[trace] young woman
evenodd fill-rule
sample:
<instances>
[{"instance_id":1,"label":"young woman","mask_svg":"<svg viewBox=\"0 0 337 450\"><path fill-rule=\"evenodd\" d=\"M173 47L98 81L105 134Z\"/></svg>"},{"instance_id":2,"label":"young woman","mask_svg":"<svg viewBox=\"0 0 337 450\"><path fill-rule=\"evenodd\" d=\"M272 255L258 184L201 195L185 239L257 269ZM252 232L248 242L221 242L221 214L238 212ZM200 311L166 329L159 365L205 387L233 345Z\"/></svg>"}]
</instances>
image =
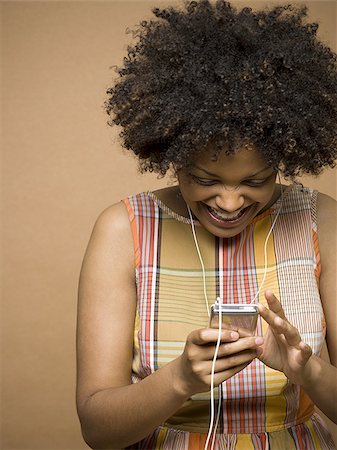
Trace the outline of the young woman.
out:
<instances>
[{"instance_id":1,"label":"young woman","mask_svg":"<svg viewBox=\"0 0 337 450\"><path fill-rule=\"evenodd\" d=\"M94 449L206 449L330 449L336 448L321 419L314 412L315 405L337 423L337 396L336 253L332 243L336 228L336 201L296 183L282 187L278 173L293 179L304 173L318 174L324 167L333 166L337 155L337 57L316 38L317 25L305 23L306 9L288 6L255 12L248 8L237 11L227 2L190 1L184 8L154 9L155 19L140 23L137 45L129 49L123 67L119 69L120 79L108 92L107 110L113 124L122 125L124 145L139 157L141 170L151 170L163 174L172 169L178 184L158 191L140 193L106 209L98 218L84 259L79 288L78 327L78 372L77 403L84 439ZM219 331L209 326L209 309L218 297L222 303L259 303L259 317L255 336L225 329L221 331L217 359L212 367ZM212 383L219 414L212 435L210 392ZM319 357L326 338L331 365Z\"/></svg>"}]
</instances>

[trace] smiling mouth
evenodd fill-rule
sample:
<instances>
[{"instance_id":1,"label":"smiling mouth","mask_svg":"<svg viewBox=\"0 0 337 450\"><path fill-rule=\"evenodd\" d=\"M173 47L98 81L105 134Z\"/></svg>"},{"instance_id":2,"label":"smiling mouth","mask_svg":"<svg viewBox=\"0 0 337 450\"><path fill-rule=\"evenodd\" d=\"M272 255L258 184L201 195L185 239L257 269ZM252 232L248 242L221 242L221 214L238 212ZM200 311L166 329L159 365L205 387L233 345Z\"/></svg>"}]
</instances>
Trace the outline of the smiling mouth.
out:
<instances>
[{"instance_id":1,"label":"smiling mouth","mask_svg":"<svg viewBox=\"0 0 337 450\"><path fill-rule=\"evenodd\" d=\"M227 212L217 210L207 205L206 206L209 212L214 218L223 222L231 223L239 220L248 211L249 207L246 207L237 212L233 213L225 213Z\"/></svg>"}]
</instances>

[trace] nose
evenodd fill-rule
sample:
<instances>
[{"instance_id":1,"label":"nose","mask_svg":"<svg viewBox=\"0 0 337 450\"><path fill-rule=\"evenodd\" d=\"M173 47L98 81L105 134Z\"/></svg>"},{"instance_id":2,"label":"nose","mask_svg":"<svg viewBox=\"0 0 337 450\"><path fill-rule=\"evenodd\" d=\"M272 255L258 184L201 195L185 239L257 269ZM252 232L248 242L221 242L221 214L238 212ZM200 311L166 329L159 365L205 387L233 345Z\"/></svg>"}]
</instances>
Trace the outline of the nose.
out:
<instances>
[{"instance_id":1,"label":"nose","mask_svg":"<svg viewBox=\"0 0 337 450\"><path fill-rule=\"evenodd\" d=\"M217 207L229 213L235 212L236 211L240 209L244 204L244 198L242 194L238 191L237 190L233 190L229 191L224 188L221 192L218 193L215 200Z\"/></svg>"}]
</instances>

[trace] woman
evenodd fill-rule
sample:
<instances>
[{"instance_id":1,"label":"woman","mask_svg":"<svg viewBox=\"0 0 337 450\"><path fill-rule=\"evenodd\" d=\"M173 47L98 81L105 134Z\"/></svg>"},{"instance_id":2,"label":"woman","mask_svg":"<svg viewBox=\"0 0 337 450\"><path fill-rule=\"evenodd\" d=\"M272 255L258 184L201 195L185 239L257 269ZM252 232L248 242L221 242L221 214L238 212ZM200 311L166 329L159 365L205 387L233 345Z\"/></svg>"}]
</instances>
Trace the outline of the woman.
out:
<instances>
[{"instance_id":1,"label":"woman","mask_svg":"<svg viewBox=\"0 0 337 450\"><path fill-rule=\"evenodd\" d=\"M337 422L335 277L336 257L330 238L335 234L336 201L296 183L283 187L277 178L279 173L293 180L303 173L317 174L325 167L334 165L337 151L337 57L316 38L317 24L305 24L306 9L287 6L256 12L248 8L237 11L228 2L189 2L184 9L153 9L156 19L142 22L137 32L138 40L119 70L120 80L108 92L107 110L114 124L123 126L123 144L140 158L140 168L164 174L172 169L178 184L152 193L140 193L106 209L97 220L83 263L79 288L77 405L84 438L91 448L184 449L224 448L249 449L334 449L334 444L322 421L313 413L316 404L332 421ZM223 303L259 303L259 318L255 336L244 336L239 332L223 329L212 377L212 363L219 331L209 327L209 308L218 296ZM213 382L219 389L219 421L212 427L210 420L210 389ZM319 356L325 337L332 364L323 361Z\"/></svg>"}]
</instances>

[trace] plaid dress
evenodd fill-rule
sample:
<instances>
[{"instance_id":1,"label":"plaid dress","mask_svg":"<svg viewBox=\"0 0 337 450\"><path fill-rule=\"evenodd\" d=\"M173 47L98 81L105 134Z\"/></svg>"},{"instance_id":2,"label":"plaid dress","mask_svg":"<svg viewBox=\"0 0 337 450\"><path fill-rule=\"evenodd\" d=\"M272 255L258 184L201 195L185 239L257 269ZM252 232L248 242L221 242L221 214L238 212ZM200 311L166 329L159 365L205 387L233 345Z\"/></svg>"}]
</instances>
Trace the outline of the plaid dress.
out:
<instances>
[{"instance_id":1,"label":"plaid dress","mask_svg":"<svg viewBox=\"0 0 337 450\"><path fill-rule=\"evenodd\" d=\"M287 188L283 196L271 208L257 216L239 235L224 239L211 234L195 220L195 226L206 274L206 287L210 305L219 296L227 303L250 303L261 285L265 270L264 245L268 233L279 208L280 212L267 246L267 264L266 277L258 301L266 305L263 291L270 288L280 300L289 321L299 329L303 340L311 346L315 354L320 354L325 335L325 323L319 292L320 260L318 245L316 212L317 192L301 186L294 185ZM173 212L152 193L148 192L124 199L129 215L134 242L137 291L137 307L134 331L134 356L132 370L132 383L138 382L181 354L188 334L193 330L207 326L209 321L204 297L202 272L191 230L190 220ZM243 370L223 383L220 416L214 449L261 450L336 449L332 439L321 420L314 412L314 405L303 389L290 383L283 373L269 368L256 359ZM210 392L192 396L178 411L150 435L130 448L139 449L197 450L204 449L210 418ZM266 323L259 317L257 333L263 336L267 327ZM214 394L218 402L218 389Z\"/></svg>"}]
</instances>

